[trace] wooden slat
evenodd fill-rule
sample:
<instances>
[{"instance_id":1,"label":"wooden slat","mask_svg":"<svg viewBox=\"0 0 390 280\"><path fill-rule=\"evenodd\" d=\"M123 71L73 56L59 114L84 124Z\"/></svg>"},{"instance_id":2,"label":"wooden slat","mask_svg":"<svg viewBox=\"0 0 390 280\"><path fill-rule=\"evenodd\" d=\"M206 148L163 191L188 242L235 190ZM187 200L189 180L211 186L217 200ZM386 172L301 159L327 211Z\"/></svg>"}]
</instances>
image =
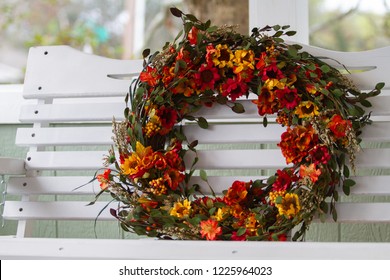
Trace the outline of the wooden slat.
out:
<instances>
[{"instance_id":1,"label":"wooden slat","mask_svg":"<svg viewBox=\"0 0 390 280\"><path fill-rule=\"evenodd\" d=\"M204 150L198 151L199 161L197 164L197 169L241 169L282 168L286 166L284 158L279 149L273 150L212 150L206 151ZM102 167L103 157L108 153L105 151L63 151L59 152L29 152L27 155L26 170L95 170ZM356 163L358 168L390 168L390 149L366 149L358 154L358 159ZM186 166L191 166L193 155L188 155L186 159Z\"/></svg>"},{"instance_id":2,"label":"wooden slat","mask_svg":"<svg viewBox=\"0 0 390 280\"><path fill-rule=\"evenodd\" d=\"M114 79L107 76L114 75L130 74L137 76L142 69L142 60L117 60L84 53L67 46L46 46L44 47L34 47L30 49L27 64L27 68L24 85L24 97L28 99L31 98L69 97L92 96L108 96L123 95L128 91L130 80Z\"/></svg>"},{"instance_id":3,"label":"wooden slat","mask_svg":"<svg viewBox=\"0 0 390 280\"><path fill-rule=\"evenodd\" d=\"M92 176L38 176L36 177L11 177L8 182L7 193L13 195L69 195L74 196L86 194L89 195L95 195L100 189L98 181L85 185L91 180ZM351 195L390 195L390 186L389 184L390 176L359 176L350 178L356 181L356 185L351 188ZM263 179L268 177L252 175L253 176L208 176L208 180L214 191L218 194L230 187L235 180L248 182L252 180ZM198 176L193 176L189 184L199 184L203 193L210 194L210 190L205 182Z\"/></svg>"},{"instance_id":4,"label":"wooden slat","mask_svg":"<svg viewBox=\"0 0 390 280\"><path fill-rule=\"evenodd\" d=\"M242 169L253 168L280 168L286 166L285 161L279 150L220 150L216 151L197 151L200 159L197 165L198 169L231 169L235 168ZM29 152L27 155L26 169L31 170L94 170L102 168L103 158L107 153L106 151L63 151L59 152ZM187 160L187 166L191 165L192 161L191 154Z\"/></svg>"},{"instance_id":5,"label":"wooden slat","mask_svg":"<svg viewBox=\"0 0 390 280\"><path fill-rule=\"evenodd\" d=\"M31 202L7 201L3 216L7 219L14 220L94 220L98 217L99 220L114 220L109 211L110 208L116 208L118 204L112 203L107 206L108 202L99 201L92 205L87 205L90 201L66 201L44 202ZM338 222L349 223L365 223L390 222L390 215L384 215L384 213L390 213L390 203L338 203L336 207L338 215ZM332 223L330 215L327 220ZM99 212L106 207L102 213Z\"/></svg>"},{"instance_id":6,"label":"wooden slat","mask_svg":"<svg viewBox=\"0 0 390 280\"><path fill-rule=\"evenodd\" d=\"M90 127L83 126L77 127L57 127L35 128L22 128L18 129L15 142L19 146L35 146L39 147L44 146L58 146L81 145L85 146L102 145L113 145L112 135L113 136L111 124L106 125L108 126Z\"/></svg>"},{"instance_id":7,"label":"wooden slat","mask_svg":"<svg viewBox=\"0 0 390 280\"><path fill-rule=\"evenodd\" d=\"M328 63L344 71L344 66L351 69L351 75L346 75L354 81L358 88L368 90L373 89L377 82L385 82L387 88L389 88L390 83L390 79L388 75L390 68L388 61L390 48L388 47L370 50L358 52L342 52L323 49L317 47L304 45L304 49L313 55L321 58ZM366 69L370 68L373 70L367 71L359 71L359 69ZM329 58L331 59L324 59L322 58Z\"/></svg>"},{"instance_id":8,"label":"wooden slat","mask_svg":"<svg viewBox=\"0 0 390 280\"><path fill-rule=\"evenodd\" d=\"M29 123L34 122L94 122L98 121L111 122L114 116L119 120L123 119L124 103L122 102L114 102L110 103L94 103L86 104L88 103L78 104L54 104L32 105L26 105L21 108L20 121Z\"/></svg>"},{"instance_id":9,"label":"wooden slat","mask_svg":"<svg viewBox=\"0 0 390 280\"><path fill-rule=\"evenodd\" d=\"M109 214L109 209L117 207L116 203L113 203L108 206L106 210L101 213L101 210L105 208L109 202L99 201L92 205L86 205L91 201L65 201L43 202L10 201L7 201L4 209L3 218L11 220L94 220L98 217L99 220L112 220L116 219Z\"/></svg>"},{"instance_id":10,"label":"wooden slat","mask_svg":"<svg viewBox=\"0 0 390 280\"><path fill-rule=\"evenodd\" d=\"M104 126L87 127L85 126L63 127L25 128L18 128L15 142L19 146L54 146L58 145L62 146L81 145L112 145L113 141L112 138L113 134L111 124ZM279 143L281 135L286 129L276 124L270 124L265 128L262 124L256 123L250 124L211 124L208 129L203 129L196 125L188 125L183 128L189 142L199 140L201 144L218 144L241 143ZM390 123L374 123L364 128L362 135L364 142L386 142L390 141Z\"/></svg>"},{"instance_id":11,"label":"wooden slat","mask_svg":"<svg viewBox=\"0 0 390 280\"><path fill-rule=\"evenodd\" d=\"M264 242L196 241L157 240L150 238L127 240L99 239L77 239L21 238L8 238L0 239L1 259L73 259L78 260L87 259L137 260L147 259L152 260L180 260L184 259L201 260L304 260L333 260L337 259L352 260L390 260L390 243L370 243L362 242L358 243L346 242Z\"/></svg>"},{"instance_id":12,"label":"wooden slat","mask_svg":"<svg viewBox=\"0 0 390 280\"><path fill-rule=\"evenodd\" d=\"M13 195L75 195L73 196L82 195L94 195L100 191L100 187L97 181L89 183L93 177L91 176L37 176L35 177L11 177L8 182L7 187L7 193Z\"/></svg>"}]
</instances>

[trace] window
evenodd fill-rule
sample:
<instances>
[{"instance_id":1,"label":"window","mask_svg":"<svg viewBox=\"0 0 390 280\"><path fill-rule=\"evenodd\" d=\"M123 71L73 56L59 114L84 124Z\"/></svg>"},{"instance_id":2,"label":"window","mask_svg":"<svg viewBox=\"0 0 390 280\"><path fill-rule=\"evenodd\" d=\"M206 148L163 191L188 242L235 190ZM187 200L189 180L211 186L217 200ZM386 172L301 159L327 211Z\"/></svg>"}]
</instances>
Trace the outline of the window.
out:
<instances>
[{"instance_id":1,"label":"window","mask_svg":"<svg viewBox=\"0 0 390 280\"><path fill-rule=\"evenodd\" d=\"M352 0L348 1L328 0L309 0L309 39L310 44L328 49L343 51L358 51L377 48L390 45L390 0Z\"/></svg>"}]
</instances>

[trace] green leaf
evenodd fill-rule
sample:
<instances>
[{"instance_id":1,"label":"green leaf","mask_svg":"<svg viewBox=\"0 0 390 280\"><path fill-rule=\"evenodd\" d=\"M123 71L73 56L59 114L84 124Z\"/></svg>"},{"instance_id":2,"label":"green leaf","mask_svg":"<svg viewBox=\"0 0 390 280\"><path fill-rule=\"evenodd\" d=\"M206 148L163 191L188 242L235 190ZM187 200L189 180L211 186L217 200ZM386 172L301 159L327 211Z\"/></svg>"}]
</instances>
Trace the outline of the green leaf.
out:
<instances>
[{"instance_id":1,"label":"green leaf","mask_svg":"<svg viewBox=\"0 0 390 280\"><path fill-rule=\"evenodd\" d=\"M237 236L241 236L246 233L246 228L239 228L237 231Z\"/></svg>"},{"instance_id":2,"label":"green leaf","mask_svg":"<svg viewBox=\"0 0 390 280\"><path fill-rule=\"evenodd\" d=\"M375 87L375 89L380 90L384 88L385 84L386 83L381 82L379 83L377 83Z\"/></svg>"},{"instance_id":3,"label":"green leaf","mask_svg":"<svg viewBox=\"0 0 390 280\"><path fill-rule=\"evenodd\" d=\"M143 58L144 58L148 57L150 53L150 49L147 49L143 50L142 54Z\"/></svg>"},{"instance_id":4,"label":"green leaf","mask_svg":"<svg viewBox=\"0 0 390 280\"><path fill-rule=\"evenodd\" d=\"M202 180L207 182L208 180L206 171L202 169L201 171L200 169L200 176Z\"/></svg>"},{"instance_id":5,"label":"green leaf","mask_svg":"<svg viewBox=\"0 0 390 280\"><path fill-rule=\"evenodd\" d=\"M257 187L263 187L264 185L262 181L263 180L258 180L260 179L256 180L252 183L252 187L256 188Z\"/></svg>"},{"instance_id":6,"label":"green leaf","mask_svg":"<svg viewBox=\"0 0 390 280\"><path fill-rule=\"evenodd\" d=\"M263 119L263 126L266 127L267 127L268 124L268 120L266 116L264 116Z\"/></svg>"},{"instance_id":7,"label":"green leaf","mask_svg":"<svg viewBox=\"0 0 390 280\"><path fill-rule=\"evenodd\" d=\"M345 179L343 182L343 186L346 186L351 187L355 185L356 183L354 180L350 179Z\"/></svg>"},{"instance_id":8,"label":"green leaf","mask_svg":"<svg viewBox=\"0 0 390 280\"><path fill-rule=\"evenodd\" d=\"M286 35L289 36L293 36L298 32L294 31L288 31L284 34Z\"/></svg>"},{"instance_id":9,"label":"green leaf","mask_svg":"<svg viewBox=\"0 0 390 280\"><path fill-rule=\"evenodd\" d=\"M234 103L233 107L232 108L233 112L238 113L244 113L245 111L244 106L240 103Z\"/></svg>"},{"instance_id":10,"label":"green leaf","mask_svg":"<svg viewBox=\"0 0 390 280\"><path fill-rule=\"evenodd\" d=\"M275 200L275 204L281 204L283 201L283 197L282 196L278 196Z\"/></svg>"},{"instance_id":11,"label":"green leaf","mask_svg":"<svg viewBox=\"0 0 390 280\"><path fill-rule=\"evenodd\" d=\"M172 14L173 15L176 17L181 17L183 13L182 12L182 11L174 7L173 7L169 9L171 10L170 11Z\"/></svg>"},{"instance_id":12,"label":"green leaf","mask_svg":"<svg viewBox=\"0 0 390 280\"><path fill-rule=\"evenodd\" d=\"M350 175L350 171L347 165L344 165L343 172L343 174L347 179Z\"/></svg>"},{"instance_id":13,"label":"green leaf","mask_svg":"<svg viewBox=\"0 0 390 280\"><path fill-rule=\"evenodd\" d=\"M338 219L337 214L337 210L334 208L333 207L332 213L332 217L335 222L337 222L337 217Z\"/></svg>"},{"instance_id":14,"label":"green leaf","mask_svg":"<svg viewBox=\"0 0 390 280\"><path fill-rule=\"evenodd\" d=\"M197 121L197 122L199 126L200 127L204 129L207 129L208 128L208 124L207 120L203 117L199 117Z\"/></svg>"},{"instance_id":15,"label":"green leaf","mask_svg":"<svg viewBox=\"0 0 390 280\"><path fill-rule=\"evenodd\" d=\"M329 207L328 208L328 203L327 203L324 201L322 201L320 205L320 209L325 213L328 213Z\"/></svg>"},{"instance_id":16,"label":"green leaf","mask_svg":"<svg viewBox=\"0 0 390 280\"><path fill-rule=\"evenodd\" d=\"M282 34L283 36L283 31L277 31L273 36L273 37L277 37L276 38L281 36Z\"/></svg>"},{"instance_id":17,"label":"green leaf","mask_svg":"<svg viewBox=\"0 0 390 280\"><path fill-rule=\"evenodd\" d=\"M345 195L349 195L350 193L350 186L346 185L343 185L343 191Z\"/></svg>"},{"instance_id":18,"label":"green leaf","mask_svg":"<svg viewBox=\"0 0 390 280\"><path fill-rule=\"evenodd\" d=\"M332 69L327 65L325 64L323 65L319 68L323 71L321 72L327 73Z\"/></svg>"},{"instance_id":19,"label":"green leaf","mask_svg":"<svg viewBox=\"0 0 390 280\"><path fill-rule=\"evenodd\" d=\"M276 176L270 176L267 180L267 184L270 185L272 185L276 180Z\"/></svg>"},{"instance_id":20,"label":"green leaf","mask_svg":"<svg viewBox=\"0 0 390 280\"><path fill-rule=\"evenodd\" d=\"M367 100L362 100L360 103L365 107L372 107L372 103Z\"/></svg>"}]
</instances>

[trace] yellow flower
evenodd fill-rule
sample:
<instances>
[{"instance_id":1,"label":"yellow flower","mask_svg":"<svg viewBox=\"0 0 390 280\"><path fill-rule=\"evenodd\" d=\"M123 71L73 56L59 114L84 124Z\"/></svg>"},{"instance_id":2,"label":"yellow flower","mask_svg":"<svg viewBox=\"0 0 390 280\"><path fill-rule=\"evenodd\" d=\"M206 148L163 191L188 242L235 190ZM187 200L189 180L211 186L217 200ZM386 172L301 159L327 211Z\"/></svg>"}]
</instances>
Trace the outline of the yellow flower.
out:
<instances>
[{"instance_id":1,"label":"yellow flower","mask_svg":"<svg viewBox=\"0 0 390 280\"><path fill-rule=\"evenodd\" d=\"M148 160L145 160L152 155L153 151L151 146L145 147L139 142L137 140L136 146L136 150L127 157L121 165L121 169L123 174L129 176L134 179L143 177L145 174L147 177L147 172L150 168Z\"/></svg>"},{"instance_id":2,"label":"yellow flower","mask_svg":"<svg viewBox=\"0 0 390 280\"><path fill-rule=\"evenodd\" d=\"M270 90L273 90L275 87L279 89L284 89L286 87L286 83L282 82L278 79L267 79L265 82L264 86Z\"/></svg>"},{"instance_id":3,"label":"yellow flower","mask_svg":"<svg viewBox=\"0 0 390 280\"><path fill-rule=\"evenodd\" d=\"M222 221L225 217L228 212L229 214L229 209L225 207L226 208L218 208L218 209L213 217L214 218L218 221Z\"/></svg>"},{"instance_id":4,"label":"yellow flower","mask_svg":"<svg viewBox=\"0 0 390 280\"><path fill-rule=\"evenodd\" d=\"M283 215L288 217L289 218L296 216L299 212L301 208L298 195L293 193L287 193L282 199L281 203L275 204L278 209L280 215Z\"/></svg>"},{"instance_id":5,"label":"yellow flower","mask_svg":"<svg viewBox=\"0 0 390 280\"><path fill-rule=\"evenodd\" d=\"M173 216L180 218L188 217L190 213L191 207L191 202L187 199L186 199L182 202L178 201L174 203L174 204L170 211L170 215Z\"/></svg>"},{"instance_id":6,"label":"yellow flower","mask_svg":"<svg viewBox=\"0 0 390 280\"><path fill-rule=\"evenodd\" d=\"M233 66L233 60L234 56L232 52L228 47L227 45L222 45L220 44L216 46L212 61L213 61L214 65L220 68L229 67L227 68L232 68Z\"/></svg>"},{"instance_id":7,"label":"yellow flower","mask_svg":"<svg viewBox=\"0 0 390 280\"><path fill-rule=\"evenodd\" d=\"M254 54L252 50L237 50L234 52L234 56L233 63L234 61L236 68L235 66L234 72L235 74L239 73L244 70L248 68L252 69L253 71L254 67Z\"/></svg>"},{"instance_id":8,"label":"yellow flower","mask_svg":"<svg viewBox=\"0 0 390 280\"><path fill-rule=\"evenodd\" d=\"M310 101L302 101L295 110L295 114L298 115L299 118L306 118L313 117L317 115L319 115L319 109L317 105Z\"/></svg>"}]
</instances>

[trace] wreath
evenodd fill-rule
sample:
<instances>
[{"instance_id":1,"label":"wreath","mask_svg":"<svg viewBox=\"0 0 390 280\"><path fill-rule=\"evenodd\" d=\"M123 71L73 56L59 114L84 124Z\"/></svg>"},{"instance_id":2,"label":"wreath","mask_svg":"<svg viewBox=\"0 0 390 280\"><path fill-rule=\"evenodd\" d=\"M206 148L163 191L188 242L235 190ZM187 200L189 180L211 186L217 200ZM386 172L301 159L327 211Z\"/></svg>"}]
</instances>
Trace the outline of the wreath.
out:
<instances>
[{"instance_id":1,"label":"wreath","mask_svg":"<svg viewBox=\"0 0 390 280\"><path fill-rule=\"evenodd\" d=\"M172 43L167 43L162 50L151 55L149 50L143 51L144 67L138 78L132 81L126 98L125 119L121 122L113 121L114 145L106 158L107 169L93 178L100 182L101 190L95 197L107 192L119 203L117 208L111 210L111 214L117 218L123 230L153 237L175 239L240 240L285 240L287 235L293 228L298 227L293 240L302 239L312 220L317 217L323 218L330 214L337 220L335 205L340 188L347 196L355 183L350 177L350 167L354 168L354 158L359 149L361 129L372 121L363 108L371 105L367 98L378 95L384 84L380 82L371 92L361 92L340 71L306 52L298 44L286 44L281 37L294 35L295 31L289 31L289 26L268 26L262 29L254 28L250 36L238 34L232 26L212 27L210 21L202 22L192 15L172 7L171 14L183 20L183 29ZM202 128L207 129L208 123L204 117L196 115L200 108L218 103L229 107L238 114L246 110L236 99L248 97L250 93L256 96L252 106L257 106L259 115L267 126L267 115L275 115L277 123L287 128L282 134L279 146L288 166L266 179L247 182L236 181L221 195L203 195L199 190L199 186L190 184L191 177L196 171L207 182L207 176L204 170L196 170L197 140L189 143L180 123L184 120L195 122ZM185 166L184 159L189 153L195 153L195 159L191 166Z\"/></svg>"}]
</instances>

